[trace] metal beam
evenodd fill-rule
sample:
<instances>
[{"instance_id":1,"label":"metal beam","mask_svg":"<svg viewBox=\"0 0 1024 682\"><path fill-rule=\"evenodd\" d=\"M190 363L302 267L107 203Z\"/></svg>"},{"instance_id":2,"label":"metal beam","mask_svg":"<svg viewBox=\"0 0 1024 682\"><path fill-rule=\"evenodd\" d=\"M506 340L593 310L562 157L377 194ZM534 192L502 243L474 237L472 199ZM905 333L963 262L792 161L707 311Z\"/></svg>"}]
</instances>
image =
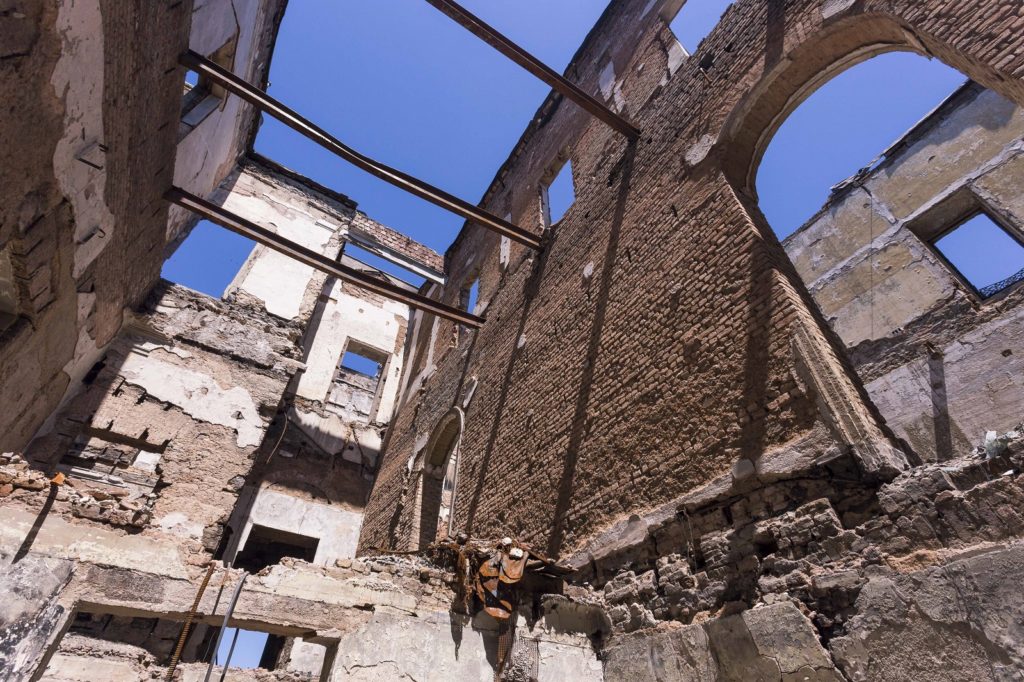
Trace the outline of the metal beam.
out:
<instances>
[{"instance_id":1,"label":"metal beam","mask_svg":"<svg viewBox=\"0 0 1024 682\"><path fill-rule=\"evenodd\" d=\"M179 188L173 187L165 193L164 198L189 210L213 222L331 276L391 299L473 328L479 328L485 320L468 312L436 301L417 292L410 292L389 281L377 279L357 270L341 264L313 250L284 238L271 231L228 211L223 208Z\"/></svg>"},{"instance_id":2,"label":"metal beam","mask_svg":"<svg viewBox=\"0 0 1024 682\"><path fill-rule=\"evenodd\" d=\"M426 0L432 5L504 55L614 129L632 140L640 135L640 130L573 83L547 66L508 38L452 0Z\"/></svg>"},{"instance_id":3,"label":"metal beam","mask_svg":"<svg viewBox=\"0 0 1024 682\"><path fill-rule=\"evenodd\" d=\"M236 95L354 165L400 188L493 231L534 249L541 249L539 237L470 203L403 172L394 169L356 151L258 88L193 51L189 50L179 59L180 63L228 91Z\"/></svg>"}]
</instances>

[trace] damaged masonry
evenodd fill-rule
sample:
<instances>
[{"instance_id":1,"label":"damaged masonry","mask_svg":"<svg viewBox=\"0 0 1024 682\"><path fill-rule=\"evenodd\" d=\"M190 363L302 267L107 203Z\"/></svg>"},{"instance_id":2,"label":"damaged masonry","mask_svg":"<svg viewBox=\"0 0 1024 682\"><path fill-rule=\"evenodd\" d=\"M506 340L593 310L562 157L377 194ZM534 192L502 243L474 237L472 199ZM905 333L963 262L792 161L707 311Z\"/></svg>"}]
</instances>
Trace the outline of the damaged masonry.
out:
<instances>
[{"instance_id":1,"label":"damaged masonry","mask_svg":"<svg viewBox=\"0 0 1024 682\"><path fill-rule=\"evenodd\" d=\"M1024 274L977 286L943 250L943 238L984 218L1019 245L1024 238L1024 13L1014 0L737 0L691 56L668 28L685 0L612 0L561 76L452 0L428 0L436 9L553 88L477 205L367 157L265 93L285 0L101 0L97 2L10 2L0 9L0 74L9 105L0 123L0 678L11 680L426 680L447 681L1008 680L1024 678ZM781 122L823 82L870 56L900 50L942 61L968 81L860 173L835 187L822 210L780 243L759 210L755 170ZM467 221L444 255L361 211L357 202L254 151L260 115L274 118L348 162ZM160 279L161 267L202 216L258 242L220 299ZM571 169L576 201L554 222L546 188L562 168ZM259 667L231 665L240 633L262 633ZM417 287L355 257L356 247L425 280Z\"/></svg>"}]
</instances>

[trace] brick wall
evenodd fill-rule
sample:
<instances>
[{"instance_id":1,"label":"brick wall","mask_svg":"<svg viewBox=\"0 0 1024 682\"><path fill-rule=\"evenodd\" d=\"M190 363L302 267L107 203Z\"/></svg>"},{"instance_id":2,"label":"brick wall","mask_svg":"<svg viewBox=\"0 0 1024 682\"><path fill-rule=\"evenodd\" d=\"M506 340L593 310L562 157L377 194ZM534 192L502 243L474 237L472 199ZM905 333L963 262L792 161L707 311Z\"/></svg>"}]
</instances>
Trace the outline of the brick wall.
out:
<instances>
[{"instance_id":1,"label":"brick wall","mask_svg":"<svg viewBox=\"0 0 1024 682\"><path fill-rule=\"evenodd\" d=\"M402 547L413 544L407 463L447 410L457 401L469 376L480 380L467 412L453 525L478 536L516 535L554 554L570 553L605 526L698 490L724 493L747 475L767 476L777 462L795 456L794 444L818 427L821 431L807 456L823 456L831 449L852 450L863 475L888 478L905 465L772 232L757 211L751 177L780 115L792 109L807 83L860 55L892 47L930 51L988 87L1022 102L1020 18L1013 3L853 2L738 0L696 54L673 70L669 57L674 40L652 4L625 0L612 3L566 72L591 92L610 57L628 117L644 131L634 146L558 97L549 98L500 172L482 205L531 229L540 226L539 181L566 148L572 161L577 198L539 255L512 244L510 263L501 267L499 239L469 225L447 254L450 278L442 297L452 303L469 278L479 273L487 323L473 335L441 321L433 337L435 366L420 395L408 395L391 433L363 530L362 544Z\"/></svg>"}]
</instances>

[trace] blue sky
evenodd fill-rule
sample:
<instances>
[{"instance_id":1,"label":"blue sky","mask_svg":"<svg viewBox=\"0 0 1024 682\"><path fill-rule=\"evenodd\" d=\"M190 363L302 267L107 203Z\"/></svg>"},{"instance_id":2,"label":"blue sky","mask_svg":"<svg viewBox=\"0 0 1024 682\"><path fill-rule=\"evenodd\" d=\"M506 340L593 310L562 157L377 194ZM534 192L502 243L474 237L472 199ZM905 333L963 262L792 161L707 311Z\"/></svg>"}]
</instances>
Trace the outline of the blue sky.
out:
<instances>
[{"instance_id":1,"label":"blue sky","mask_svg":"<svg viewBox=\"0 0 1024 682\"><path fill-rule=\"evenodd\" d=\"M478 201L549 89L421 0L339 0L331 3L290 0L272 62L270 93L357 149L471 201ZM763 211L780 237L789 234L820 208L832 186L867 164L963 82L963 76L935 61L903 53L880 56L833 79L786 120L766 154L756 180ZM353 198L367 214L443 253L461 227L462 219L404 193L348 165L272 119L266 119L255 143L259 152ZM605 0L463 0L463 4L560 72L605 7ZM216 226L202 223L164 267L164 277L218 297L246 258L252 243ZM691 0L671 27L691 53L730 3L722 0ZM232 665L255 666L265 637L243 632ZM959 237L961 252L979 254L978 244L997 244L998 234L972 238ZM563 211L569 189L558 183L552 199L553 215Z\"/></svg>"},{"instance_id":2,"label":"blue sky","mask_svg":"<svg viewBox=\"0 0 1024 682\"><path fill-rule=\"evenodd\" d=\"M285 14L272 64L270 92L357 149L474 202L480 198L549 89L421 0L340 1L330 10L311 0L292 0ZM886 54L840 75L816 93L785 122L765 156L757 180L762 209L780 237L792 232L825 202L829 187L864 166L963 81L958 72L914 54ZM401 191L349 165L274 120L266 118L257 137L256 151L351 196L367 214L443 253L462 225L462 219ZM466 0L465 5L556 69L562 70L604 8L604 0L518 0L514 2ZM251 249L251 242L212 225L202 223L164 267L164 277L219 297ZM730 3L721 0L690 0L671 27L691 53ZM417 284L417 278L393 267L385 268ZM352 253L375 265L380 260Z\"/></svg>"}]
</instances>

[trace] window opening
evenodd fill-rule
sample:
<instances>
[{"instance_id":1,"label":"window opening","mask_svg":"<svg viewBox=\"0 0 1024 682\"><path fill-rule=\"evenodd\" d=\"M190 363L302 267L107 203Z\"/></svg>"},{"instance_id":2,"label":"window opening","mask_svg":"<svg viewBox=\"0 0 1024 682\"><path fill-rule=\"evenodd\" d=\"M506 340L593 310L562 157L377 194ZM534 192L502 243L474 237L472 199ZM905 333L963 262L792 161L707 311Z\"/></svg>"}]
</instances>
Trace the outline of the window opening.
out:
<instances>
[{"instance_id":1,"label":"window opening","mask_svg":"<svg viewBox=\"0 0 1024 682\"><path fill-rule=\"evenodd\" d=\"M390 355L352 339L348 339L327 398L328 403L346 419L368 423L373 420L378 393L383 381L384 372Z\"/></svg>"},{"instance_id":2,"label":"window opening","mask_svg":"<svg viewBox=\"0 0 1024 682\"><path fill-rule=\"evenodd\" d=\"M344 255L372 268L380 271L417 288L421 286L426 280L423 274L381 256L350 241L345 244Z\"/></svg>"},{"instance_id":3,"label":"window opening","mask_svg":"<svg viewBox=\"0 0 1024 682\"><path fill-rule=\"evenodd\" d=\"M233 563L234 567L243 569L253 574L267 567L280 563L281 559L288 557L299 559L310 562L314 560L319 541L317 537L311 537L254 524L250 530L243 549L237 554Z\"/></svg>"},{"instance_id":4,"label":"window opening","mask_svg":"<svg viewBox=\"0 0 1024 682\"><path fill-rule=\"evenodd\" d=\"M414 278L408 281L419 287L425 279L442 285L445 280L444 273L425 263L421 262L414 256L390 246L357 225L350 225L345 246L346 252L352 246L356 249L356 254L366 254L367 257L377 259L364 261L369 264L378 266L382 270L404 279L411 274ZM365 260L362 255L355 255L358 260Z\"/></svg>"},{"instance_id":5,"label":"window opening","mask_svg":"<svg viewBox=\"0 0 1024 682\"><path fill-rule=\"evenodd\" d=\"M347 351L343 354L340 366L343 369L358 373L364 376L374 378L379 378L382 370L382 363L353 351Z\"/></svg>"},{"instance_id":6,"label":"window opening","mask_svg":"<svg viewBox=\"0 0 1024 682\"><path fill-rule=\"evenodd\" d=\"M701 42L715 28L728 8L733 4L733 0L686 0L682 7L670 23L669 28L690 55L696 52Z\"/></svg>"},{"instance_id":7,"label":"window opening","mask_svg":"<svg viewBox=\"0 0 1024 682\"><path fill-rule=\"evenodd\" d=\"M267 634L269 633L231 627L225 629L213 663L220 666L228 662L229 668L275 670L282 652L287 641L285 637ZM227 661L230 651L230 662Z\"/></svg>"},{"instance_id":8,"label":"window opening","mask_svg":"<svg viewBox=\"0 0 1024 682\"><path fill-rule=\"evenodd\" d=\"M242 550L236 556L232 566L254 573L281 562L282 558L289 557L313 563L319 543L318 538L254 524L250 530ZM232 642L235 642L229 664L231 668L275 670L287 642L287 638L262 632L230 627L225 630L218 649L215 653L215 664L222 665L227 661Z\"/></svg>"},{"instance_id":9,"label":"window opening","mask_svg":"<svg viewBox=\"0 0 1024 682\"><path fill-rule=\"evenodd\" d=\"M423 454L423 470L421 482L421 503L419 537L419 547L424 547L440 538L451 535L451 518L454 507L457 483L459 441L462 432L463 416L461 410L455 409L448 414L436 428Z\"/></svg>"},{"instance_id":10,"label":"window opening","mask_svg":"<svg viewBox=\"0 0 1024 682\"><path fill-rule=\"evenodd\" d=\"M759 206L778 237L784 238L796 231L827 202L833 187L873 164L882 153L914 127L964 83L964 75L938 61L907 52L891 52L874 57L839 74L827 82L790 113L772 139L758 168L756 181Z\"/></svg>"},{"instance_id":11,"label":"window opening","mask_svg":"<svg viewBox=\"0 0 1024 682\"><path fill-rule=\"evenodd\" d=\"M951 265L961 277L971 285L982 298L988 298L1024 279L1024 244L983 211L972 216L932 242L933 246Z\"/></svg>"},{"instance_id":12,"label":"window opening","mask_svg":"<svg viewBox=\"0 0 1024 682\"><path fill-rule=\"evenodd\" d=\"M545 226L550 227L558 223L575 201L575 189L573 180L571 160L567 160L550 183L543 188L543 198L545 213Z\"/></svg>"},{"instance_id":13,"label":"window opening","mask_svg":"<svg viewBox=\"0 0 1024 682\"><path fill-rule=\"evenodd\" d=\"M208 79L192 70L187 70L185 78L181 113L182 129L182 137L193 129L219 106L221 99L213 91Z\"/></svg>"},{"instance_id":14,"label":"window opening","mask_svg":"<svg viewBox=\"0 0 1024 682\"><path fill-rule=\"evenodd\" d=\"M464 290L462 294L463 303L463 307L467 312L474 313L477 307L479 300L479 278L475 278L469 288Z\"/></svg>"},{"instance_id":15,"label":"window opening","mask_svg":"<svg viewBox=\"0 0 1024 682\"><path fill-rule=\"evenodd\" d=\"M185 137L223 103L226 93L222 88L212 83L204 76L192 70L186 70L183 86L184 90L179 131L179 140ZM236 35L208 57L213 61L230 71L233 65L235 44L237 36Z\"/></svg>"},{"instance_id":16,"label":"window opening","mask_svg":"<svg viewBox=\"0 0 1024 682\"><path fill-rule=\"evenodd\" d=\"M184 95L182 107L182 114L185 114L192 109L199 100L209 93L209 86L207 80L194 71L190 69L186 71L184 82Z\"/></svg>"},{"instance_id":17,"label":"window opening","mask_svg":"<svg viewBox=\"0 0 1024 682\"><path fill-rule=\"evenodd\" d=\"M163 278L208 295L219 298L231 283L235 275L241 268L254 246L254 242L205 220L198 222L181 244L164 263L161 273Z\"/></svg>"}]
</instances>

